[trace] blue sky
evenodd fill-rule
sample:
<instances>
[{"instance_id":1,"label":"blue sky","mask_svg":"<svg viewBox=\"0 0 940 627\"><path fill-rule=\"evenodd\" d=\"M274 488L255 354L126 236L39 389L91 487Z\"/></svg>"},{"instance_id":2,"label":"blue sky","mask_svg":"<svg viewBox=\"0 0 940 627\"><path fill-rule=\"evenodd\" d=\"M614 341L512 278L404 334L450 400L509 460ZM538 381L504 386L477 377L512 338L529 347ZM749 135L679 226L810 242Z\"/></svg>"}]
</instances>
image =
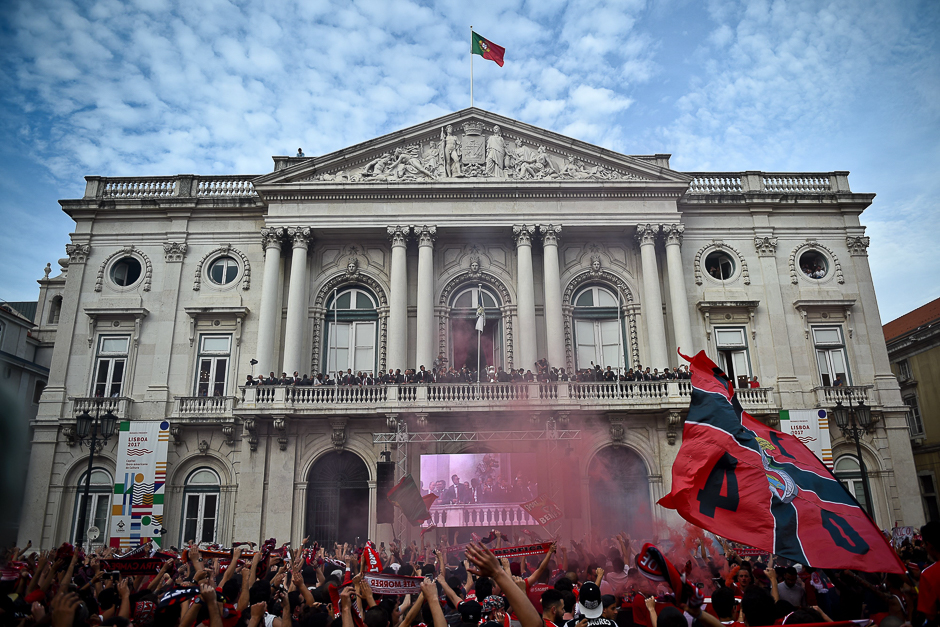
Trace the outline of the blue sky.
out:
<instances>
[{"instance_id":1,"label":"blue sky","mask_svg":"<svg viewBox=\"0 0 940 627\"><path fill-rule=\"evenodd\" d=\"M472 3L396 0L271 2L141 0L131 1L8 0L0 5L0 218L8 227L0 231L0 299L35 300L43 266L62 257L73 224L56 201L83 195L83 175L261 174L272 170L271 155L293 154L300 145L309 156L326 153L469 105L469 27L507 49L505 68L476 58L474 96L478 107L629 154L673 153L672 166L680 170L851 171L852 190L879 194L862 218L872 239L869 254L884 322L940 296L940 257L935 254L940 208L940 2L848 0L710 1L477 0Z\"/></svg>"}]
</instances>

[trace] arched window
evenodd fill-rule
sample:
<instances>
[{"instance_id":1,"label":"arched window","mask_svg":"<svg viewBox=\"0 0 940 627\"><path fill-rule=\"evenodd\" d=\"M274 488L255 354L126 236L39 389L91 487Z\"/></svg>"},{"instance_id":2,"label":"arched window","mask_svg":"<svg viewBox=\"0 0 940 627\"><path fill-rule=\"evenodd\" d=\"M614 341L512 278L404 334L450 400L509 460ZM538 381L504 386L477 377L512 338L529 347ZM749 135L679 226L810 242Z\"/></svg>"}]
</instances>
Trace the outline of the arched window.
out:
<instances>
[{"instance_id":1,"label":"arched window","mask_svg":"<svg viewBox=\"0 0 940 627\"><path fill-rule=\"evenodd\" d=\"M219 477L213 470L206 468L195 469L187 478L184 488L184 509L181 542L212 543L216 542L220 485Z\"/></svg>"},{"instance_id":2,"label":"arched window","mask_svg":"<svg viewBox=\"0 0 940 627\"><path fill-rule=\"evenodd\" d=\"M62 295L58 295L53 297L50 303L49 314L47 324L54 325L58 323L61 311L62 299Z\"/></svg>"},{"instance_id":3,"label":"arched window","mask_svg":"<svg viewBox=\"0 0 940 627\"><path fill-rule=\"evenodd\" d=\"M860 471L857 457L846 455L836 459L834 466L834 475L847 489L855 498L863 508L867 510L867 506L862 474Z\"/></svg>"},{"instance_id":4,"label":"arched window","mask_svg":"<svg viewBox=\"0 0 940 627\"><path fill-rule=\"evenodd\" d=\"M87 472L83 472L78 481L71 536L73 544L78 542L78 534L82 508L87 505L85 523L85 530L93 526L97 527L100 533L99 537L95 540L94 545L106 545L108 541L111 496L114 491L114 482L110 473L102 468L93 468L91 474L91 481L87 502L84 495Z\"/></svg>"},{"instance_id":5,"label":"arched window","mask_svg":"<svg viewBox=\"0 0 940 627\"><path fill-rule=\"evenodd\" d=\"M625 364L623 353L624 342L617 296L606 287L596 286L587 286L577 293L573 300L575 306L573 314L574 319L577 362L575 367L579 369L593 368L593 364L599 364L604 370L608 365L615 369L623 368Z\"/></svg>"},{"instance_id":6,"label":"arched window","mask_svg":"<svg viewBox=\"0 0 940 627\"><path fill-rule=\"evenodd\" d=\"M350 368L353 372L375 373L376 363L377 324L378 316L375 296L361 287L350 287L336 293L335 298L331 296L327 304L326 325L327 329L326 344L326 363L328 372L345 371Z\"/></svg>"},{"instance_id":7,"label":"arched window","mask_svg":"<svg viewBox=\"0 0 940 627\"><path fill-rule=\"evenodd\" d=\"M450 365L458 370L464 367L476 372L478 363L482 369L492 366L497 368L504 367L504 358L501 303L498 296L487 286L471 286L456 292L451 301L450 323L451 341ZM479 314L481 306L483 315L481 335L478 331ZM522 367L534 368L531 363Z\"/></svg>"}]
</instances>

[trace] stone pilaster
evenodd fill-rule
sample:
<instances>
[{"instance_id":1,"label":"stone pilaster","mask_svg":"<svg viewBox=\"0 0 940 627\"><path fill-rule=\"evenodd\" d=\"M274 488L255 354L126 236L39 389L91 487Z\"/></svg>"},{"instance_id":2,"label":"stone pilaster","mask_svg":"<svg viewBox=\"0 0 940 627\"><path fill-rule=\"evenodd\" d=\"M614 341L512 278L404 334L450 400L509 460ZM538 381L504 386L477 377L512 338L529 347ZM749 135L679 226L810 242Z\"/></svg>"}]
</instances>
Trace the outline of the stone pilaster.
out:
<instances>
[{"instance_id":1,"label":"stone pilaster","mask_svg":"<svg viewBox=\"0 0 940 627\"><path fill-rule=\"evenodd\" d=\"M565 358L565 350L564 321L562 309L562 290L560 277L558 244L561 236L562 227L558 225L540 225L543 247L543 273L545 301L545 313L547 348L547 358L551 366L560 368L566 365Z\"/></svg>"},{"instance_id":2,"label":"stone pilaster","mask_svg":"<svg viewBox=\"0 0 940 627\"><path fill-rule=\"evenodd\" d=\"M282 369L290 376L295 371L306 370L303 357L305 323L308 317L307 310L307 256L311 235L311 229L307 227L289 227L286 233L292 245L292 259L289 283L287 316L285 332L284 362Z\"/></svg>"},{"instance_id":3,"label":"stone pilaster","mask_svg":"<svg viewBox=\"0 0 940 627\"><path fill-rule=\"evenodd\" d=\"M658 265L656 256L655 245L656 239L660 229L659 225L646 224L637 226L636 238L640 246L647 328L650 348L650 354L646 365L652 368L663 368L672 364L675 360L669 360L666 343L665 329L662 311L662 298Z\"/></svg>"},{"instance_id":4,"label":"stone pilaster","mask_svg":"<svg viewBox=\"0 0 940 627\"><path fill-rule=\"evenodd\" d=\"M516 336L518 340L516 351L518 358L516 365L525 369L533 369L537 356L534 279L531 241L535 231L535 225L513 225L513 233L517 248L517 313L519 324Z\"/></svg>"},{"instance_id":5,"label":"stone pilaster","mask_svg":"<svg viewBox=\"0 0 940 627\"><path fill-rule=\"evenodd\" d=\"M265 375L277 369L275 353L275 344L276 330L279 306L278 297L281 290L280 280L281 252L281 245L284 232L284 228L266 228L261 231L262 241L265 252L265 261L259 317L257 350L255 357L258 361L258 373Z\"/></svg>"},{"instance_id":6,"label":"stone pilaster","mask_svg":"<svg viewBox=\"0 0 940 627\"><path fill-rule=\"evenodd\" d=\"M424 226L411 226L415 237L418 241L417 323L415 368L425 365L430 370L436 355L435 351L436 337L436 328L434 324L434 241L436 237L436 226Z\"/></svg>"},{"instance_id":7,"label":"stone pilaster","mask_svg":"<svg viewBox=\"0 0 940 627\"><path fill-rule=\"evenodd\" d=\"M407 362L407 241L410 230L408 226L389 226L386 231L391 242L391 256L387 362L387 368L405 370Z\"/></svg>"},{"instance_id":8,"label":"stone pilaster","mask_svg":"<svg viewBox=\"0 0 940 627\"><path fill-rule=\"evenodd\" d=\"M684 229L684 224L664 224L662 228L665 243L668 278L674 330L677 346L684 354L691 355L695 353L697 347L693 345L689 304L685 287L684 268L681 255L681 246ZM675 364L674 360L669 367Z\"/></svg>"}]
</instances>

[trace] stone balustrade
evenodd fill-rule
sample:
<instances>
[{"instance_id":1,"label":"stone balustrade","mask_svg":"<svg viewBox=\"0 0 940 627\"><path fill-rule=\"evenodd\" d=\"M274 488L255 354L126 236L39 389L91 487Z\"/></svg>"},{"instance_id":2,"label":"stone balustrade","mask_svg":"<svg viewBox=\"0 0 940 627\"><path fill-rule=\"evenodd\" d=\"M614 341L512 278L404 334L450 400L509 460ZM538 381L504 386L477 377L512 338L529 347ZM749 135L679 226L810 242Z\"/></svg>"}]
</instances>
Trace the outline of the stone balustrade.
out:
<instances>
[{"instance_id":1,"label":"stone balustrade","mask_svg":"<svg viewBox=\"0 0 940 627\"><path fill-rule=\"evenodd\" d=\"M850 192L846 172L816 173L786 173L752 172L719 172L687 173L694 177L688 189L688 195L713 194L729 194L750 192L802 194L807 193L812 194L842 192Z\"/></svg>"},{"instance_id":2,"label":"stone balustrade","mask_svg":"<svg viewBox=\"0 0 940 627\"><path fill-rule=\"evenodd\" d=\"M687 408L691 397L691 383L687 380L581 383L577 382L485 383L450 383L360 386L249 386L240 388L235 411L248 414L268 411L275 413L287 411L317 413L344 411L365 414L402 411L450 412L472 410L496 410L523 406L537 410L591 410L614 411L631 408L652 410L661 409L681 410ZM772 388L738 389L739 399L744 409L758 413L774 413L780 409Z\"/></svg>"},{"instance_id":3,"label":"stone balustrade","mask_svg":"<svg viewBox=\"0 0 940 627\"><path fill-rule=\"evenodd\" d=\"M209 176L178 175L158 177L105 177L87 176L85 198L94 198L119 200L154 199L178 197L185 198L213 198L258 197L252 182L256 175L225 175Z\"/></svg>"},{"instance_id":4,"label":"stone balustrade","mask_svg":"<svg viewBox=\"0 0 940 627\"><path fill-rule=\"evenodd\" d=\"M71 414L73 418L82 412L86 412L94 417L99 406L100 406L100 416L110 411L121 420L129 417L128 409L132 402L132 398L122 397L110 397L106 398L92 397L69 397L72 403Z\"/></svg>"},{"instance_id":5,"label":"stone balustrade","mask_svg":"<svg viewBox=\"0 0 940 627\"><path fill-rule=\"evenodd\" d=\"M172 417L213 417L230 416L234 407L235 400L235 396L211 397L176 397Z\"/></svg>"},{"instance_id":6,"label":"stone balustrade","mask_svg":"<svg viewBox=\"0 0 940 627\"><path fill-rule=\"evenodd\" d=\"M834 408L840 401L844 406L857 405L860 401L869 406L877 404L877 400L872 386L840 386L838 387L821 387L813 388L817 398L817 407L828 409Z\"/></svg>"},{"instance_id":7,"label":"stone balustrade","mask_svg":"<svg viewBox=\"0 0 940 627\"><path fill-rule=\"evenodd\" d=\"M431 521L435 526L452 528L463 527L527 526L533 526L538 524L519 504L511 503L501 503L485 504L478 503L459 505L433 505L429 510Z\"/></svg>"}]
</instances>

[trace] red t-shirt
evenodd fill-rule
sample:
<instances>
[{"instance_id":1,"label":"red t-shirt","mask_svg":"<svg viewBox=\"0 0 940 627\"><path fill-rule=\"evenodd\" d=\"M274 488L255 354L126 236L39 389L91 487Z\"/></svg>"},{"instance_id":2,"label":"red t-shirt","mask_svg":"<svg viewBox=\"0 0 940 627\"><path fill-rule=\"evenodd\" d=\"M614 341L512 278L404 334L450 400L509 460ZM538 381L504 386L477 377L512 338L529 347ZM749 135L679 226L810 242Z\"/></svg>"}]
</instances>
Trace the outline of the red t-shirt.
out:
<instances>
[{"instance_id":1,"label":"red t-shirt","mask_svg":"<svg viewBox=\"0 0 940 627\"><path fill-rule=\"evenodd\" d=\"M545 583L536 583L527 589L527 595L529 599L535 607L537 611L541 614L543 610L541 602L541 595L547 590L552 587Z\"/></svg>"},{"instance_id":2,"label":"red t-shirt","mask_svg":"<svg viewBox=\"0 0 940 627\"><path fill-rule=\"evenodd\" d=\"M930 620L937 618L938 612L938 604L940 604L940 561L925 569L922 573L919 582L919 593L917 605L917 610L925 614L926 618Z\"/></svg>"}]
</instances>

